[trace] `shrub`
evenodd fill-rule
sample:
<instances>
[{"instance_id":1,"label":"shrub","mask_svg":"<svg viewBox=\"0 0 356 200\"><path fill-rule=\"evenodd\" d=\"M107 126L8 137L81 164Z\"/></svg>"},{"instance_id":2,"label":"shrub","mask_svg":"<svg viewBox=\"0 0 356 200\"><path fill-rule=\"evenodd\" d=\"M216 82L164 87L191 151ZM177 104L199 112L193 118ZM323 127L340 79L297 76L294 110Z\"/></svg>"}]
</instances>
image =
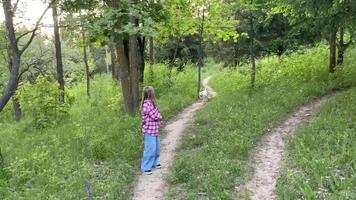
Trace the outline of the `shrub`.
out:
<instances>
[{"instance_id":1,"label":"shrub","mask_svg":"<svg viewBox=\"0 0 356 200\"><path fill-rule=\"evenodd\" d=\"M16 93L20 103L21 107L25 114L31 116L36 127L43 128L49 126L58 124L68 113L69 106L67 102L62 104L59 100L59 96L63 93L58 88L58 82L53 83L48 81L45 77L39 76L36 80L34 84L32 84L27 81L21 83Z\"/></svg>"}]
</instances>

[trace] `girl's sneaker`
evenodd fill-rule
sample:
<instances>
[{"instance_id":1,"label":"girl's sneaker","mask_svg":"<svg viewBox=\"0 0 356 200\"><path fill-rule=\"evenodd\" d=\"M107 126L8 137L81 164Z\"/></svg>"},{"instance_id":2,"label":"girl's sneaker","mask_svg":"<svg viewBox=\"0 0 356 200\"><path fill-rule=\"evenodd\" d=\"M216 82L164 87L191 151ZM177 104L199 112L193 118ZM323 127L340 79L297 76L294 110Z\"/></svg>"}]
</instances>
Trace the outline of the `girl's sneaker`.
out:
<instances>
[{"instance_id":1,"label":"girl's sneaker","mask_svg":"<svg viewBox=\"0 0 356 200\"><path fill-rule=\"evenodd\" d=\"M161 165L159 164L152 167L156 169L161 169Z\"/></svg>"},{"instance_id":2,"label":"girl's sneaker","mask_svg":"<svg viewBox=\"0 0 356 200\"><path fill-rule=\"evenodd\" d=\"M151 175L152 173L152 171L150 170L146 170L148 171L144 171L143 174L147 175Z\"/></svg>"}]
</instances>

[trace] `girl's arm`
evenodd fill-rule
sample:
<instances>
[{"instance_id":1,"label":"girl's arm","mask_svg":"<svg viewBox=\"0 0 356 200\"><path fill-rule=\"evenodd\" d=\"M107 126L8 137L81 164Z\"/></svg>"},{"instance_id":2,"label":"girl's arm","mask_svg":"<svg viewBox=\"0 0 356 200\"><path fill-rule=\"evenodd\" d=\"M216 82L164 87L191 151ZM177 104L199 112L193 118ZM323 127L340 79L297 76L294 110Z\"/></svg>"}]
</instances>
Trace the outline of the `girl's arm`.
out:
<instances>
[{"instance_id":1,"label":"girl's arm","mask_svg":"<svg viewBox=\"0 0 356 200\"><path fill-rule=\"evenodd\" d=\"M153 119L157 121L157 120L161 120L162 118L161 114L158 108L154 108L152 105L152 108L149 113L149 116Z\"/></svg>"},{"instance_id":2,"label":"girl's arm","mask_svg":"<svg viewBox=\"0 0 356 200\"><path fill-rule=\"evenodd\" d=\"M159 110L159 109L154 107L153 104L149 103L144 103L143 108L143 112L147 114L151 119L156 120L154 121L161 120L162 118L161 114Z\"/></svg>"}]
</instances>

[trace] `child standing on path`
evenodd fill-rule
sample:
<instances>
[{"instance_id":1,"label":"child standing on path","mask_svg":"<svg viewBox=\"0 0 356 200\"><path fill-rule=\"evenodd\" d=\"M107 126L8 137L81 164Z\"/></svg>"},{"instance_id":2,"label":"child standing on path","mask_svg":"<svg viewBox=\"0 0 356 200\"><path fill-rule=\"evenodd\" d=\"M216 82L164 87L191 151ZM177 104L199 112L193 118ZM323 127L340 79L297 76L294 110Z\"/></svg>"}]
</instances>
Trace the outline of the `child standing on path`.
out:
<instances>
[{"instance_id":1,"label":"child standing on path","mask_svg":"<svg viewBox=\"0 0 356 200\"><path fill-rule=\"evenodd\" d=\"M158 132L162 122L162 117L160 112L157 106L156 99L155 99L153 87L149 86L145 86L143 90L143 94L141 107L142 127L142 132L144 135L144 151L142 160L141 165L141 169L144 174L148 175L152 174L151 168L159 169L161 167L159 162L160 152L160 144L158 134Z\"/></svg>"}]
</instances>

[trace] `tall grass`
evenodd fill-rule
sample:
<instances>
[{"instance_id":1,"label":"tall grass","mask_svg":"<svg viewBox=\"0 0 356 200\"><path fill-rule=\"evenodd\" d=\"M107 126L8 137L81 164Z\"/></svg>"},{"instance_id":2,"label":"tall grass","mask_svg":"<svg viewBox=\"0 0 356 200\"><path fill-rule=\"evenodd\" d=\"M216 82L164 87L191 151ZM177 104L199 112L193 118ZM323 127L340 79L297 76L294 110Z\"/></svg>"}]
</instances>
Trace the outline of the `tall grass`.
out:
<instances>
[{"instance_id":1,"label":"tall grass","mask_svg":"<svg viewBox=\"0 0 356 200\"><path fill-rule=\"evenodd\" d=\"M278 181L277 187L278 193L280 199L356 199L356 103L356 88L350 91L330 100L323 108L321 112L313 121L303 128L290 138L290 144L288 156L285 163L283 172Z\"/></svg>"},{"instance_id":2,"label":"tall grass","mask_svg":"<svg viewBox=\"0 0 356 200\"><path fill-rule=\"evenodd\" d=\"M258 61L257 86L254 90L250 90L250 85L248 66L242 68L238 71L226 70L213 76L211 84L220 95L214 99L202 110L197 113L196 119L192 126L188 129L173 166L173 171L169 178L171 186L167 199L198 199L205 196L211 199L227 199L234 198L233 187L246 180L251 170L248 164L249 153L254 146L268 129L284 120L288 114L304 103L337 88L348 87L356 84L356 66L355 62L356 48L349 51L344 65L334 74L328 74L327 69L327 49L322 45L312 49L307 49L302 53L295 53L287 56L277 57L269 57Z\"/></svg>"},{"instance_id":3,"label":"tall grass","mask_svg":"<svg viewBox=\"0 0 356 200\"><path fill-rule=\"evenodd\" d=\"M68 89L72 104L69 113L69 118L58 126L39 129L34 127L30 118L26 118L18 124L8 119L0 120L0 143L5 161L0 167L0 199L85 199L87 195L85 184L87 180L91 183L91 190L95 199L128 199L131 193L131 189L135 174L142 151L142 136L140 132L140 122L139 115L129 116L123 110L122 96L117 82L113 82L109 75L97 76L92 82L91 95L90 100L86 96L84 83ZM150 81L150 75L146 73L145 84L153 85L156 89L159 104L165 119L177 112L187 105L194 101L195 87L195 77L193 67L187 67L185 71L181 73L174 71L171 79L167 80L168 69L163 65L153 65L155 78Z\"/></svg>"}]
</instances>

